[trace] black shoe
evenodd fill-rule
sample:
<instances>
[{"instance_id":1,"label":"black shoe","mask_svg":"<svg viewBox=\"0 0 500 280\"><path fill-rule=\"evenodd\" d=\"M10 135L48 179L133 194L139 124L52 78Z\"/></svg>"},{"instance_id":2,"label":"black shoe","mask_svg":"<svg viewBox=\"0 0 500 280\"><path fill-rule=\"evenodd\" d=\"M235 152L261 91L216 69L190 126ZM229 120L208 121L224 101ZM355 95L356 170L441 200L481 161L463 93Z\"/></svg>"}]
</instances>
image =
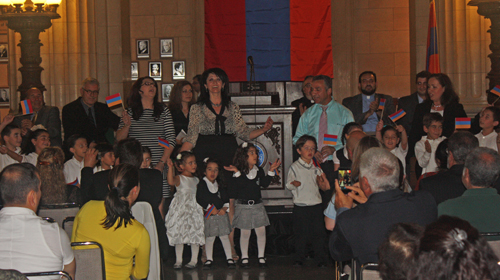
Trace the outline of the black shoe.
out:
<instances>
[{"instance_id":1,"label":"black shoe","mask_svg":"<svg viewBox=\"0 0 500 280\"><path fill-rule=\"evenodd\" d=\"M229 269L235 269L236 267L236 265L233 259L227 259L227 265Z\"/></svg>"},{"instance_id":2,"label":"black shoe","mask_svg":"<svg viewBox=\"0 0 500 280\"><path fill-rule=\"evenodd\" d=\"M295 261L293 265L295 267L302 267L303 266L303 262L301 261Z\"/></svg>"},{"instance_id":3,"label":"black shoe","mask_svg":"<svg viewBox=\"0 0 500 280\"><path fill-rule=\"evenodd\" d=\"M264 257L260 257L262 258L258 258L259 262L259 267L262 268L266 268L268 267L266 262L266 258ZM261 262L262 259L264 262Z\"/></svg>"},{"instance_id":4,"label":"black shoe","mask_svg":"<svg viewBox=\"0 0 500 280\"><path fill-rule=\"evenodd\" d=\"M204 264L203 266L203 270L210 270L212 266L212 262L211 260L207 260Z\"/></svg>"},{"instance_id":5,"label":"black shoe","mask_svg":"<svg viewBox=\"0 0 500 280\"><path fill-rule=\"evenodd\" d=\"M250 268L249 259L247 258L242 258L240 263L240 267L243 268ZM244 262L245 261L247 262Z\"/></svg>"},{"instance_id":6,"label":"black shoe","mask_svg":"<svg viewBox=\"0 0 500 280\"><path fill-rule=\"evenodd\" d=\"M326 268L327 266L328 265L324 262L319 262L317 266L320 268Z\"/></svg>"}]
</instances>

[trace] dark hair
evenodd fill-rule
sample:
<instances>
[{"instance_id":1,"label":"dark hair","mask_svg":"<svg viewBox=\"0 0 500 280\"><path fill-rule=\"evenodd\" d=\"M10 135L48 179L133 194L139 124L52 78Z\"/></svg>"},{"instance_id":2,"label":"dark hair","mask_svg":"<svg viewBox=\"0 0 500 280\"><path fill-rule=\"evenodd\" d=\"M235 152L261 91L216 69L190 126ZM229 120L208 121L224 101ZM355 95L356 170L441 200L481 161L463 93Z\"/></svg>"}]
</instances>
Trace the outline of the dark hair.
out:
<instances>
[{"instance_id":1,"label":"dark hair","mask_svg":"<svg viewBox=\"0 0 500 280\"><path fill-rule=\"evenodd\" d=\"M435 154L435 158L437 164L438 162L438 167L440 171L448 169L447 165L448 159L448 143L449 139L444 139L444 140L440 142L436 149Z\"/></svg>"},{"instance_id":2,"label":"dark hair","mask_svg":"<svg viewBox=\"0 0 500 280\"><path fill-rule=\"evenodd\" d=\"M200 178L203 178L204 174L205 173L209 163L213 163L217 164L218 168L219 168L219 172L217 177L216 180L220 188L221 187L226 187L224 177L223 167L219 161L216 158L208 157L203 160L203 168L204 169L200 170Z\"/></svg>"},{"instance_id":3,"label":"dark hair","mask_svg":"<svg viewBox=\"0 0 500 280\"><path fill-rule=\"evenodd\" d=\"M401 138L401 136L399 132L395 127L390 125L386 125L386 127L385 125L381 131L381 133L382 139L384 135L387 131L392 130L397 134L395 135L399 138Z\"/></svg>"},{"instance_id":4,"label":"dark hair","mask_svg":"<svg viewBox=\"0 0 500 280\"><path fill-rule=\"evenodd\" d=\"M325 87L326 85L326 90L327 90L332 88L332 78L328 77L330 76L322 75L316 75L318 76L314 76L312 80L313 82L316 81L324 81Z\"/></svg>"},{"instance_id":5,"label":"dark hair","mask_svg":"<svg viewBox=\"0 0 500 280\"><path fill-rule=\"evenodd\" d=\"M424 71L419 72L416 76L415 82L417 83L419 78L426 78L428 80L431 75L431 73L427 71L424 70Z\"/></svg>"},{"instance_id":6,"label":"dark hair","mask_svg":"<svg viewBox=\"0 0 500 280\"><path fill-rule=\"evenodd\" d=\"M458 164L464 164L466 158L469 153L475 148L479 147L479 143L477 138L471 133L467 131L459 131L452 134L449 138L448 147L448 151L452 153L454 161Z\"/></svg>"},{"instance_id":7,"label":"dark hair","mask_svg":"<svg viewBox=\"0 0 500 280\"><path fill-rule=\"evenodd\" d=\"M469 174L470 182L472 186L484 187L492 187L498 178L500 173L500 155L494 150L487 148L482 147L478 147L471 151L467 156L465 162L464 168L466 168L469 170Z\"/></svg>"},{"instance_id":8,"label":"dark hair","mask_svg":"<svg viewBox=\"0 0 500 280\"><path fill-rule=\"evenodd\" d=\"M134 138L127 138L118 142L115 147L115 158L119 159L120 164L126 163L131 165L139 169L142 163L143 158L142 151L142 147L140 142Z\"/></svg>"},{"instance_id":9,"label":"dark hair","mask_svg":"<svg viewBox=\"0 0 500 280\"><path fill-rule=\"evenodd\" d=\"M199 84L200 82L201 84L202 75L198 74L199 75L195 75L193 78L193 80L197 80Z\"/></svg>"},{"instance_id":10,"label":"dark hair","mask_svg":"<svg viewBox=\"0 0 500 280\"><path fill-rule=\"evenodd\" d=\"M304 79L303 81L305 82L307 79L314 78L314 75L307 75Z\"/></svg>"},{"instance_id":11,"label":"dark hair","mask_svg":"<svg viewBox=\"0 0 500 280\"><path fill-rule=\"evenodd\" d=\"M414 264L415 262L415 255L418 249L419 240L423 233L424 229L422 226L416 224L404 223L399 223L392 226L388 233L388 237L383 242L380 246L378 251L379 259L379 270L381 278L385 280L407 280L407 273Z\"/></svg>"},{"instance_id":12,"label":"dark hair","mask_svg":"<svg viewBox=\"0 0 500 280\"><path fill-rule=\"evenodd\" d=\"M429 128L432 124L432 122L440 122L442 125L443 121L443 116L439 113L434 112L432 113L426 113L423 118L423 125L427 128Z\"/></svg>"},{"instance_id":13,"label":"dark hair","mask_svg":"<svg viewBox=\"0 0 500 280\"><path fill-rule=\"evenodd\" d=\"M146 146L142 146L142 154L147 153L151 155L151 151L149 147Z\"/></svg>"},{"instance_id":14,"label":"dark hair","mask_svg":"<svg viewBox=\"0 0 500 280\"><path fill-rule=\"evenodd\" d=\"M27 141L24 141L24 144L22 148L22 154L27 155L33 152L36 152L36 148L32 142L33 139L37 139L42 133L47 133L48 135L48 131L44 129L38 129L34 131L28 130L27 137Z\"/></svg>"},{"instance_id":15,"label":"dark hair","mask_svg":"<svg viewBox=\"0 0 500 280\"><path fill-rule=\"evenodd\" d=\"M495 128L498 128L500 125L500 108L498 107L493 106L489 106L485 108L484 108L483 112L487 110L491 112L493 116L493 120L499 122L499 125L495 126Z\"/></svg>"},{"instance_id":16,"label":"dark hair","mask_svg":"<svg viewBox=\"0 0 500 280\"><path fill-rule=\"evenodd\" d=\"M209 92L205 86L207 85L207 81L209 74L213 74L220 78L223 84L223 88L221 90L221 105L227 107L230 101L229 94L229 79L225 71L219 68L212 68L203 72L202 77L200 88L200 97L198 103L204 104L208 107L212 106L211 105L210 96Z\"/></svg>"},{"instance_id":17,"label":"dark hair","mask_svg":"<svg viewBox=\"0 0 500 280\"><path fill-rule=\"evenodd\" d=\"M17 163L6 166L0 174L0 192L4 205L17 204L25 204L27 196L30 191L39 191L40 181L37 169L31 163Z\"/></svg>"},{"instance_id":18,"label":"dark hair","mask_svg":"<svg viewBox=\"0 0 500 280\"><path fill-rule=\"evenodd\" d=\"M66 143L68 151L75 146L77 140L82 139L88 140L85 137L79 134L75 134L73 135L72 135L67 139Z\"/></svg>"},{"instance_id":19,"label":"dark hair","mask_svg":"<svg viewBox=\"0 0 500 280\"><path fill-rule=\"evenodd\" d=\"M233 159L233 163L236 168L243 174L248 174L250 170L248 164L248 151L252 148L256 150L257 150L254 144L246 142L242 142L244 143L240 144L236 151ZM243 147L245 143L246 143L246 147Z\"/></svg>"},{"instance_id":20,"label":"dark hair","mask_svg":"<svg viewBox=\"0 0 500 280\"><path fill-rule=\"evenodd\" d=\"M440 101L441 105L445 107L450 104L459 102L459 98L457 94L454 89L453 85L450 78L446 74L442 73L436 73L438 74L433 74L429 76L428 81L432 78L435 78L444 89L444 91L440 99L442 99ZM429 95L427 92L427 97L426 102L432 102L430 99Z\"/></svg>"},{"instance_id":21,"label":"dark hair","mask_svg":"<svg viewBox=\"0 0 500 280\"><path fill-rule=\"evenodd\" d=\"M196 155L190 151L182 151L176 156L175 161L176 167L177 165L178 169L181 164L185 164L187 159L190 157L194 157ZM180 155L180 159L176 158Z\"/></svg>"},{"instance_id":22,"label":"dark hair","mask_svg":"<svg viewBox=\"0 0 500 280\"><path fill-rule=\"evenodd\" d=\"M366 74L369 74L374 76L374 81L377 82L377 78L376 74L372 71L365 71L363 72L359 75L358 80L359 84L361 84L361 77Z\"/></svg>"},{"instance_id":23,"label":"dark hair","mask_svg":"<svg viewBox=\"0 0 500 280\"><path fill-rule=\"evenodd\" d=\"M498 265L498 258L488 244L485 238L480 235L477 229L471 226L470 223L457 217L442 215L435 221L427 226L421 239L416 263L409 272L409 279L419 280L422 279L445 279L449 280L470 279L500 279L500 269Z\"/></svg>"},{"instance_id":24,"label":"dark hair","mask_svg":"<svg viewBox=\"0 0 500 280\"><path fill-rule=\"evenodd\" d=\"M312 136L308 135L303 135L296 141L295 148L297 149L301 149L307 141L312 141L317 149L317 145L316 138Z\"/></svg>"},{"instance_id":25,"label":"dark hair","mask_svg":"<svg viewBox=\"0 0 500 280\"><path fill-rule=\"evenodd\" d=\"M0 135L2 139L3 142L5 142L4 137L6 136L10 136L12 130L15 129L20 129L20 127L16 125L11 123L11 124L6 125L2 131L1 131Z\"/></svg>"},{"instance_id":26,"label":"dark hair","mask_svg":"<svg viewBox=\"0 0 500 280\"><path fill-rule=\"evenodd\" d=\"M100 143L95 146L95 148L98 152L99 165L101 165L101 160L106 154L110 152L114 152L114 149L112 145L108 143L104 142L106 143Z\"/></svg>"},{"instance_id":27,"label":"dark hair","mask_svg":"<svg viewBox=\"0 0 500 280\"><path fill-rule=\"evenodd\" d=\"M159 93L157 82L153 78L146 76L138 79L132 86L131 90L131 94L128 101L129 106L132 111L132 118L137 121L141 117L144 110L141 100L142 98L140 94L141 87L145 79L151 79L156 89L156 93L153 102L153 113L154 121L156 122L160 120L161 115L164 110L164 104L160 102L158 97Z\"/></svg>"},{"instance_id":28,"label":"dark hair","mask_svg":"<svg viewBox=\"0 0 500 280\"><path fill-rule=\"evenodd\" d=\"M108 179L109 188L110 190L105 199L106 216L101 224L106 229L110 229L118 220L118 223L115 230L122 226L122 224L126 227L128 223L132 224L133 217L131 211L129 203L125 198L129 197L130 192L134 187L139 185L139 173L137 168L128 164L119 164L110 171Z\"/></svg>"},{"instance_id":29,"label":"dark hair","mask_svg":"<svg viewBox=\"0 0 500 280\"><path fill-rule=\"evenodd\" d=\"M171 93L169 99L168 107L171 112L175 112L183 110L182 109L182 91L184 87L184 86L189 85L193 90L193 87L191 83L187 81L178 81L174 86L171 91ZM196 97L194 91L192 94L192 98L188 105L189 109L193 103L194 104L196 100Z\"/></svg>"},{"instance_id":30,"label":"dark hair","mask_svg":"<svg viewBox=\"0 0 500 280\"><path fill-rule=\"evenodd\" d=\"M347 123L343 128L341 138L342 144L345 145L347 138L346 140L346 135L349 135L355 127L356 128L362 129L360 130L363 131L363 129L362 125L356 122L349 122L351 123Z\"/></svg>"}]
</instances>

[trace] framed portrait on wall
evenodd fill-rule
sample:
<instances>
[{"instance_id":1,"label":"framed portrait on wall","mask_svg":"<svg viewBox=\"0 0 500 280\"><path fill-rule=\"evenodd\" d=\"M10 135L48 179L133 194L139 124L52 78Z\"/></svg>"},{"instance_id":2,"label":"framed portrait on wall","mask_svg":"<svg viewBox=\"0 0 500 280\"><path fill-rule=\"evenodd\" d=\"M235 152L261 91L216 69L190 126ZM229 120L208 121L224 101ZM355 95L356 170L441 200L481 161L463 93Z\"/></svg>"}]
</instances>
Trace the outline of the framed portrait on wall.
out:
<instances>
[{"instance_id":1,"label":"framed portrait on wall","mask_svg":"<svg viewBox=\"0 0 500 280\"><path fill-rule=\"evenodd\" d=\"M10 104L10 89L8 88L0 88L0 107L8 107Z\"/></svg>"},{"instance_id":2,"label":"framed portrait on wall","mask_svg":"<svg viewBox=\"0 0 500 280\"><path fill-rule=\"evenodd\" d=\"M149 58L150 56L150 41L147 39L138 39L137 42L137 58Z\"/></svg>"},{"instance_id":3,"label":"framed portrait on wall","mask_svg":"<svg viewBox=\"0 0 500 280\"><path fill-rule=\"evenodd\" d=\"M169 97L172 89L174 85L175 84L169 83L165 84L162 84L162 102L167 103L165 102L169 102Z\"/></svg>"},{"instance_id":4,"label":"framed portrait on wall","mask_svg":"<svg viewBox=\"0 0 500 280\"><path fill-rule=\"evenodd\" d=\"M0 43L0 61L8 61L8 44L6 43Z\"/></svg>"},{"instance_id":5,"label":"framed portrait on wall","mask_svg":"<svg viewBox=\"0 0 500 280\"><path fill-rule=\"evenodd\" d=\"M131 80L137 80L139 75L138 70L138 62L131 62Z\"/></svg>"},{"instance_id":6,"label":"framed portrait on wall","mask_svg":"<svg viewBox=\"0 0 500 280\"><path fill-rule=\"evenodd\" d=\"M161 81L162 79L162 63L160 62L149 62L149 76L153 78L155 80Z\"/></svg>"},{"instance_id":7,"label":"framed portrait on wall","mask_svg":"<svg viewBox=\"0 0 500 280\"><path fill-rule=\"evenodd\" d=\"M160 39L160 57L164 58L165 57L173 57L173 40L172 38L169 38L165 39Z\"/></svg>"},{"instance_id":8,"label":"framed portrait on wall","mask_svg":"<svg viewBox=\"0 0 500 280\"><path fill-rule=\"evenodd\" d=\"M172 64L172 71L173 79L176 80L185 79L185 61L173 61Z\"/></svg>"}]
</instances>

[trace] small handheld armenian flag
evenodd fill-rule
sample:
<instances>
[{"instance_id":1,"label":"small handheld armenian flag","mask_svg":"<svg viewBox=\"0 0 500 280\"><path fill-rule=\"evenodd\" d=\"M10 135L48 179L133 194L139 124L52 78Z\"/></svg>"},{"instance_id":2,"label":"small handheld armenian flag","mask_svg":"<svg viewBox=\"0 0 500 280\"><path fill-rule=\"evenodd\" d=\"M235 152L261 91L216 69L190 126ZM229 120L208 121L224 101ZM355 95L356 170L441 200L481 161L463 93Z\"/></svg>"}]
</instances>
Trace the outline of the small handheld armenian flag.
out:
<instances>
[{"instance_id":1,"label":"small handheld armenian flag","mask_svg":"<svg viewBox=\"0 0 500 280\"><path fill-rule=\"evenodd\" d=\"M67 185L77 186L79 182L77 177L76 180L72 182L71 182Z\"/></svg>"},{"instance_id":2,"label":"small handheld armenian flag","mask_svg":"<svg viewBox=\"0 0 500 280\"><path fill-rule=\"evenodd\" d=\"M469 129L471 126L471 118L455 118L455 129Z\"/></svg>"},{"instance_id":3,"label":"small handheld armenian flag","mask_svg":"<svg viewBox=\"0 0 500 280\"><path fill-rule=\"evenodd\" d=\"M206 217L204 218L209 219L210 215L212 215L213 211L216 209L214 205L213 205L206 211L205 216Z\"/></svg>"},{"instance_id":4,"label":"small handheld armenian flag","mask_svg":"<svg viewBox=\"0 0 500 280\"><path fill-rule=\"evenodd\" d=\"M105 98L107 103L108 107L113 107L118 105L122 105L123 104L122 99L120 93L116 93L116 94L109 96Z\"/></svg>"},{"instance_id":5,"label":"small handheld armenian flag","mask_svg":"<svg viewBox=\"0 0 500 280\"><path fill-rule=\"evenodd\" d=\"M158 138L158 145L165 148L169 149L171 148L170 143L166 140L159 137Z\"/></svg>"},{"instance_id":6,"label":"small handheld armenian flag","mask_svg":"<svg viewBox=\"0 0 500 280\"><path fill-rule=\"evenodd\" d=\"M33 110L32 108L31 101L27 99L22 101L21 100L21 105L23 113L23 115L32 114L33 114Z\"/></svg>"},{"instance_id":7,"label":"small handheld armenian flag","mask_svg":"<svg viewBox=\"0 0 500 280\"><path fill-rule=\"evenodd\" d=\"M492 90L491 88L490 92L498 96L498 98L491 104L495 104L500 98L500 85L495 86Z\"/></svg>"},{"instance_id":8,"label":"small handheld armenian flag","mask_svg":"<svg viewBox=\"0 0 500 280\"><path fill-rule=\"evenodd\" d=\"M399 110L393 114L389 115L389 117L394 123L398 120L405 116L406 114L406 112L402 109Z\"/></svg>"},{"instance_id":9,"label":"small handheld armenian flag","mask_svg":"<svg viewBox=\"0 0 500 280\"><path fill-rule=\"evenodd\" d=\"M378 110L384 110L385 105L386 101L386 99L382 98L381 98L379 102L379 105Z\"/></svg>"},{"instance_id":10,"label":"small handheld armenian flag","mask_svg":"<svg viewBox=\"0 0 500 280\"><path fill-rule=\"evenodd\" d=\"M336 145L337 143L337 137L338 139L337 135L324 134L323 144L326 145Z\"/></svg>"}]
</instances>

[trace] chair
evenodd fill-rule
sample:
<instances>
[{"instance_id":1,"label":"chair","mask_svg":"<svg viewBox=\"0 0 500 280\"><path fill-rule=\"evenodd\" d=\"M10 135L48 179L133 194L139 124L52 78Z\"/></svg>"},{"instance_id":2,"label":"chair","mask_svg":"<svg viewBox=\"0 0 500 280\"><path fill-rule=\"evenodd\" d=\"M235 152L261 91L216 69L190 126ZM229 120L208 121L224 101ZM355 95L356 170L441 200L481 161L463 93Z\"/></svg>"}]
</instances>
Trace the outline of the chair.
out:
<instances>
[{"instance_id":1,"label":"chair","mask_svg":"<svg viewBox=\"0 0 500 280\"><path fill-rule=\"evenodd\" d=\"M53 271L51 272L44 272L28 273L24 273L25 276L30 277L30 279L33 277L50 276L55 275L59 275L65 278L65 279L72 280L71 276L66 272L64 271Z\"/></svg>"},{"instance_id":2,"label":"chair","mask_svg":"<svg viewBox=\"0 0 500 280\"><path fill-rule=\"evenodd\" d=\"M43 206L48 208L40 208L38 212L38 216L43 217L49 217L55 220L59 225L62 229L63 224L62 226L63 220L67 217L72 217L76 216L76 215L79 210L79 206L75 203L64 203L60 204L48 205Z\"/></svg>"},{"instance_id":3,"label":"chair","mask_svg":"<svg viewBox=\"0 0 500 280\"><path fill-rule=\"evenodd\" d=\"M378 264L374 263L366 263L361 266L360 280L381 280L382 278L380 276L378 268Z\"/></svg>"},{"instance_id":4,"label":"chair","mask_svg":"<svg viewBox=\"0 0 500 280\"><path fill-rule=\"evenodd\" d=\"M488 240L488 243L491 248L498 258L500 259L500 240ZM484 237L500 237L500 232L490 232L488 233L479 233Z\"/></svg>"},{"instance_id":5,"label":"chair","mask_svg":"<svg viewBox=\"0 0 500 280\"><path fill-rule=\"evenodd\" d=\"M70 240L71 240L73 225L75 217L73 216L71 217L67 217L63 220L62 225L63 230L66 232Z\"/></svg>"},{"instance_id":6,"label":"chair","mask_svg":"<svg viewBox=\"0 0 500 280\"><path fill-rule=\"evenodd\" d=\"M104 280L106 279L105 268L104 255L102 246L97 242L92 242L72 242L71 245L72 246L76 262L77 263L75 277L77 279L83 279ZM83 246L87 248L76 249L76 247L81 247Z\"/></svg>"},{"instance_id":7,"label":"chair","mask_svg":"<svg viewBox=\"0 0 500 280\"><path fill-rule=\"evenodd\" d=\"M148 202L136 202L131 209L133 215L135 219L144 225L149 234L150 238L150 261L148 278L146 279L153 280L160 280L160 265L159 246L156 225L151 206Z\"/></svg>"}]
</instances>

